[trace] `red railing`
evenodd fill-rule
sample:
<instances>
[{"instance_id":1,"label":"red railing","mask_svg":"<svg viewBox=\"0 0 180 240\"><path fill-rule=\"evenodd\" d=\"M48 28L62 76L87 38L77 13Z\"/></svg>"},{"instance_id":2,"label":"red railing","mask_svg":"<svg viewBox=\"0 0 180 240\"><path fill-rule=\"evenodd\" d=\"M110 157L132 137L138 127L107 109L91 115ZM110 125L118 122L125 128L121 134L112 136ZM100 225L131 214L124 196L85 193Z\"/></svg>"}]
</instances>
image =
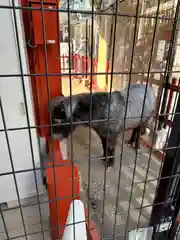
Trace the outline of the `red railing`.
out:
<instances>
[{"instance_id":1,"label":"red railing","mask_svg":"<svg viewBox=\"0 0 180 240\"><path fill-rule=\"evenodd\" d=\"M166 114L166 117L165 115L164 120L161 120L165 126L169 126L171 129L173 121L171 113L172 114L173 114L175 110L173 108L176 103L176 94L180 92L180 88L178 83L179 81L179 79L173 78L171 82L168 87L168 92L167 96L165 100L166 104L165 105L164 114ZM163 149L155 151L154 152L154 153L157 157L157 159L162 160L164 160L164 153ZM141 142L145 147L152 148L152 142L151 142L146 141L142 136L141 138ZM159 118L161 116L158 116L158 120ZM160 109L162 106L161 104ZM164 87L165 89L165 86Z\"/></svg>"},{"instance_id":2,"label":"red railing","mask_svg":"<svg viewBox=\"0 0 180 240\"><path fill-rule=\"evenodd\" d=\"M74 77L82 79L86 79L90 81L91 73L91 60L90 58L85 56L81 56L80 54L74 54L70 56L70 58L71 60L69 64L69 56L65 55L63 55L60 57L61 61L61 69L62 73L68 73L69 69L69 65L70 67L72 72L77 74L76 76ZM92 62L92 74L95 73L97 73L98 61L97 59L93 59ZM92 75L92 83L94 87L96 84L96 75ZM78 72L79 74L78 76Z\"/></svg>"},{"instance_id":3,"label":"red railing","mask_svg":"<svg viewBox=\"0 0 180 240\"><path fill-rule=\"evenodd\" d=\"M74 77L76 78L89 80L90 83L91 71L91 60L89 57L83 56L79 54L72 54L70 58L71 59L70 63L69 63L69 56L65 55L60 56L61 60L61 69L62 73L68 73L69 71L69 65L71 66L70 67L72 72L78 74ZM179 91L177 83L177 79L173 78L171 84L169 84L169 93L166 99L166 107L165 112L166 114L170 114L173 104L174 106L173 98L174 94L178 91ZM94 58L92 61L92 83L93 87L97 87L96 80L96 76L98 75L94 75L94 73L98 73L98 60ZM165 118L165 125L171 125L171 121L170 121L168 116L166 117ZM109 61L107 61L107 65L106 72L110 71L109 70Z\"/></svg>"},{"instance_id":4,"label":"red railing","mask_svg":"<svg viewBox=\"0 0 180 240\"><path fill-rule=\"evenodd\" d=\"M91 61L90 57L83 56L79 54L74 54L70 56L71 61L70 63L71 71L77 74L75 77L76 78L89 80L90 83L91 73ZM68 73L69 69L69 56L65 55L63 55L60 57L61 61L61 69L62 73ZM97 87L96 81L96 77L97 75L93 73L98 73L98 60L94 58L92 61L92 83L93 87ZM107 72L109 71L109 61L107 61L106 73ZM79 72L79 76L78 74Z\"/></svg>"},{"instance_id":5,"label":"red railing","mask_svg":"<svg viewBox=\"0 0 180 240\"><path fill-rule=\"evenodd\" d=\"M173 108L175 104L176 97L176 93L180 91L180 87L178 85L178 80L175 78L173 78L171 83L169 84L168 89L168 94L165 100L166 100L166 102L164 112L166 114L164 118L164 122L165 126L170 126L171 128L172 122L174 120L170 120L172 119L173 110L174 112Z\"/></svg>"}]
</instances>

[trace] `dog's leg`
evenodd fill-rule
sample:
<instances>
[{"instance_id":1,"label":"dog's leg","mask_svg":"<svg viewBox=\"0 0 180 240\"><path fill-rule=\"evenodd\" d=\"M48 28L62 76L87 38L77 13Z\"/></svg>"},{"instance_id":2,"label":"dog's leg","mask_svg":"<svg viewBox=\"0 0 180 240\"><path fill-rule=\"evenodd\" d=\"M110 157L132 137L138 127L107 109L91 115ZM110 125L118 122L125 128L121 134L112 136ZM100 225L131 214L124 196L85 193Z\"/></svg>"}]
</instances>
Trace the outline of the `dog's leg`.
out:
<instances>
[{"instance_id":1,"label":"dog's leg","mask_svg":"<svg viewBox=\"0 0 180 240\"><path fill-rule=\"evenodd\" d=\"M140 126L136 128L136 132L135 141L135 148L138 152L140 149L140 137L141 133L140 135L141 127Z\"/></svg>"},{"instance_id":2,"label":"dog's leg","mask_svg":"<svg viewBox=\"0 0 180 240\"><path fill-rule=\"evenodd\" d=\"M45 176L43 178L43 184L45 187L47 191L47 180Z\"/></svg>"},{"instance_id":3,"label":"dog's leg","mask_svg":"<svg viewBox=\"0 0 180 240\"><path fill-rule=\"evenodd\" d=\"M109 138L107 143L107 139L106 137L102 137L101 135L101 139L103 148L103 161L106 162L106 150L107 152L107 158L108 156L107 163L107 168L109 168L113 167L114 163L115 153L115 149L117 137L116 135L113 139L112 136L110 140Z\"/></svg>"},{"instance_id":4,"label":"dog's leg","mask_svg":"<svg viewBox=\"0 0 180 240\"><path fill-rule=\"evenodd\" d=\"M128 145L131 145L132 147L133 143L135 143L137 136L137 134L138 128L134 128L132 132L132 134L130 140L128 141Z\"/></svg>"},{"instance_id":5,"label":"dog's leg","mask_svg":"<svg viewBox=\"0 0 180 240\"><path fill-rule=\"evenodd\" d=\"M134 143L135 143L135 147L138 151L140 148L140 136L145 134L146 130L145 132L146 126L144 125L143 124L140 128L140 126L133 129L132 135L129 141L128 140L128 144L132 146L133 144Z\"/></svg>"},{"instance_id":6,"label":"dog's leg","mask_svg":"<svg viewBox=\"0 0 180 240\"><path fill-rule=\"evenodd\" d=\"M146 133L146 126L147 126L145 122L143 125L142 123L142 126L137 127L136 130L135 144L135 148L138 152L140 149L140 137Z\"/></svg>"}]
</instances>

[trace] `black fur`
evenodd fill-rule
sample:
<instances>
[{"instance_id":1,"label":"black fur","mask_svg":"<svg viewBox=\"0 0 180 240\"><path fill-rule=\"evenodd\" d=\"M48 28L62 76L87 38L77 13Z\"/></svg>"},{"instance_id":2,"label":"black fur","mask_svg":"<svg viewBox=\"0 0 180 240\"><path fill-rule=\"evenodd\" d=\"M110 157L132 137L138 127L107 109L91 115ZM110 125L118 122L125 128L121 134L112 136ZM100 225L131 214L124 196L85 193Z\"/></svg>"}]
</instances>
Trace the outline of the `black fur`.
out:
<instances>
[{"instance_id":1,"label":"black fur","mask_svg":"<svg viewBox=\"0 0 180 240\"><path fill-rule=\"evenodd\" d=\"M112 166L114 163L114 158L116 142L118 135L123 129L136 129L135 132L140 132L139 128L140 120L144 97L145 89L145 85L141 84L134 84L130 86L128 101L126 126L124 123L125 112L127 99L127 88L119 92L117 91L113 92L110 100L110 94L107 92L100 92L92 94L92 118L91 127L97 132L101 139L103 147L104 152L103 157L108 156L107 166ZM71 131L71 127L70 122L78 122L85 125L89 126L90 100L90 93L82 93L84 94L73 95L71 99L72 99L72 116L70 109L70 97L58 97L52 101L52 112L53 124L57 124L53 128L54 133L59 135L60 138L67 138L67 137ZM145 105L144 107L143 122L144 125L150 117L155 107L155 101L156 99L153 91L151 87L148 87L147 89ZM110 120L109 125L107 120L108 118L108 112ZM73 130L78 126L73 124ZM110 102L110 110L109 107L109 100ZM131 141L133 141L133 135ZM108 143L107 140L107 135L108 137Z\"/></svg>"},{"instance_id":2,"label":"black fur","mask_svg":"<svg viewBox=\"0 0 180 240\"><path fill-rule=\"evenodd\" d=\"M45 175L43 178L43 184L45 187L47 191L47 181Z\"/></svg>"},{"instance_id":3,"label":"black fur","mask_svg":"<svg viewBox=\"0 0 180 240\"><path fill-rule=\"evenodd\" d=\"M145 135L146 131L146 128L150 128L151 130L152 126L152 120L155 118L152 118L154 117L150 118L142 124L140 125L142 126L139 126L133 129L131 137L129 141L128 140L128 144L132 146L135 145L135 149L139 150L140 148L140 136ZM154 113L153 111L152 114Z\"/></svg>"}]
</instances>

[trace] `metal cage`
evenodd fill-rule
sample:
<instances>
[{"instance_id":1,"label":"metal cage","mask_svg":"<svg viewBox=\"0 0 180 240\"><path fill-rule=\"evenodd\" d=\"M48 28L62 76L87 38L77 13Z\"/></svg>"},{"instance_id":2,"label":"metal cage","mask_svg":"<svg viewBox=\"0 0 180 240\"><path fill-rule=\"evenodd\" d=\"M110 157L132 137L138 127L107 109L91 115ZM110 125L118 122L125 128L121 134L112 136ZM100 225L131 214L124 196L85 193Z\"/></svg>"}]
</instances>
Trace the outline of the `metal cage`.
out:
<instances>
[{"instance_id":1,"label":"metal cage","mask_svg":"<svg viewBox=\"0 0 180 240\"><path fill-rule=\"evenodd\" d=\"M179 138L180 134L179 121L179 74L180 70L179 47L179 15L180 1L149 1L143 0L129 1L93 1L23 0L3 0L0 4L1 32L0 47L2 60L0 66L0 105L1 115L0 140L1 146L0 195L0 239L69 239L143 239L180 239L179 228L180 189L179 170ZM128 117L128 98L133 84L146 87L137 127L126 127L126 122L131 121ZM146 125L143 117L149 85L157 98L155 106L148 119L152 119L150 125ZM134 133L136 137L135 146L127 146ZM61 140L60 130L64 133L65 128L69 133ZM101 126L105 126L106 135L99 134ZM107 168L113 156L114 162L112 169ZM132 96L134 109L137 103L135 94ZM118 115L116 119L110 118L114 110ZM113 131L119 123L123 124L115 132L116 138ZM112 109L113 101L117 100L116 107ZM63 113L65 121L61 122L61 118ZM60 111L55 118L55 110ZM87 97L84 106L83 97ZM127 88L127 95L122 95ZM80 109L80 113L75 111L76 108ZM106 111L106 119L102 116ZM104 103L107 109L103 110ZM104 149L103 155L100 147Z\"/></svg>"}]
</instances>

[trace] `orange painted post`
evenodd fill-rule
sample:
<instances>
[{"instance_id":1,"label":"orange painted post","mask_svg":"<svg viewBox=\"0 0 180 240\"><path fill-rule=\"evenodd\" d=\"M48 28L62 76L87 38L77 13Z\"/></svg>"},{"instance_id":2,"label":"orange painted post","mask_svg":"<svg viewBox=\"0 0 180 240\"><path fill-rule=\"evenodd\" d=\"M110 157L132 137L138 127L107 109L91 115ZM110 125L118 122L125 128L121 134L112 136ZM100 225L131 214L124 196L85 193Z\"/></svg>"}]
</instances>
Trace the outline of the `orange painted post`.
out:
<instances>
[{"instance_id":1,"label":"orange painted post","mask_svg":"<svg viewBox=\"0 0 180 240\"><path fill-rule=\"evenodd\" d=\"M88 225L88 221L86 225L86 226L88 238L88 240L99 240L101 239L99 234L96 229L96 225L95 225L94 221L90 220ZM87 219L88 217L88 210L86 207L85 211L85 215Z\"/></svg>"},{"instance_id":2,"label":"orange painted post","mask_svg":"<svg viewBox=\"0 0 180 240\"><path fill-rule=\"evenodd\" d=\"M175 78L172 79L172 84L171 85L168 99L167 104L166 114L168 114L170 113L170 111L172 104L173 97L174 91L173 87L176 86L177 86L177 79ZM166 117L165 123L167 126L168 119L168 115Z\"/></svg>"},{"instance_id":3,"label":"orange painted post","mask_svg":"<svg viewBox=\"0 0 180 240\"><path fill-rule=\"evenodd\" d=\"M52 240L56 240L59 236L62 237L64 230L68 213L69 207L72 200L76 199L80 199L80 191L78 171L76 164L73 165L71 160L62 160L62 157L60 149L60 143L57 139L56 141L49 140L49 154L51 161L47 163L46 167L48 167L46 170L47 181L49 201L50 215L51 228ZM54 158L53 156L52 148L54 144ZM53 160L55 165L53 167ZM55 166L60 165L62 166Z\"/></svg>"},{"instance_id":4,"label":"orange painted post","mask_svg":"<svg viewBox=\"0 0 180 240\"><path fill-rule=\"evenodd\" d=\"M76 54L73 55L74 65L74 70L76 74L78 71L78 55Z\"/></svg>"},{"instance_id":5,"label":"orange painted post","mask_svg":"<svg viewBox=\"0 0 180 240\"><path fill-rule=\"evenodd\" d=\"M37 46L34 48L27 46L28 55L29 59L30 69L31 74L40 74L31 78L33 90L33 95L35 103L36 117L36 123L41 126L49 124L48 101L48 94L51 99L62 94L61 77L57 75L61 73L60 63L60 59L56 57L59 56L60 46L60 34L57 34L57 29L59 29L59 13L54 11L44 11L43 13L44 27L42 24L42 14L41 10L33 10L33 9L29 11L23 10L23 17L25 29L26 40L27 42L31 41L31 45ZM43 8L56 10L59 6L59 1L55 0L43 0ZM22 0L22 5L34 8L41 8L41 0ZM49 127L40 127L38 131L41 137L45 137L49 136ZM46 42L46 49L47 67L45 61L45 52L44 45ZM46 37L44 40L43 33L44 29ZM33 36L32 39L28 39L30 35ZM50 74L56 74L56 76L50 76Z\"/></svg>"},{"instance_id":6,"label":"orange painted post","mask_svg":"<svg viewBox=\"0 0 180 240\"><path fill-rule=\"evenodd\" d=\"M107 62L106 69L107 74L109 71L109 59Z\"/></svg>"},{"instance_id":7,"label":"orange painted post","mask_svg":"<svg viewBox=\"0 0 180 240\"><path fill-rule=\"evenodd\" d=\"M27 48L30 73L34 75L31 78L36 118L36 125L46 125L38 129L39 136L46 138L47 145L46 145L50 160L46 165L46 171L48 194L49 198L50 218L52 233L52 240L56 240L59 234L62 237L68 213L69 207L74 195L74 199L80 198L80 191L78 169L76 165L72 163L72 160L63 160L59 141L55 140L53 141L50 137L49 125L48 98L49 94L50 100L62 94L61 76L57 74L61 73L59 54L60 50L60 34L57 34L57 29L59 29L59 11L44 11L44 28L42 24L42 14L41 10L29 10L31 11L22 10L26 40L26 42L30 42L32 46L37 46L33 48L27 45ZM41 8L42 0L21 0L22 6L28 7ZM59 8L59 0L43 0L43 8L50 9L50 10ZM44 40L46 44L46 56L48 68L45 64ZM43 40L43 29L46 33L46 38ZM62 59L64 64L65 55ZM76 60L79 61L79 55ZM32 39L28 38L32 35ZM56 74L53 76L48 74ZM91 239L97 239L92 237Z\"/></svg>"},{"instance_id":8,"label":"orange painted post","mask_svg":"<svg viewBox=\"0 0 180 240\"><path fill-rule=\"evenodd\" d=\"M83 78L85 78L86 68L86 57L84 56L82 56L82 68L81 73L83 73L82 79Z\"/></svg>"}]
</instances>

